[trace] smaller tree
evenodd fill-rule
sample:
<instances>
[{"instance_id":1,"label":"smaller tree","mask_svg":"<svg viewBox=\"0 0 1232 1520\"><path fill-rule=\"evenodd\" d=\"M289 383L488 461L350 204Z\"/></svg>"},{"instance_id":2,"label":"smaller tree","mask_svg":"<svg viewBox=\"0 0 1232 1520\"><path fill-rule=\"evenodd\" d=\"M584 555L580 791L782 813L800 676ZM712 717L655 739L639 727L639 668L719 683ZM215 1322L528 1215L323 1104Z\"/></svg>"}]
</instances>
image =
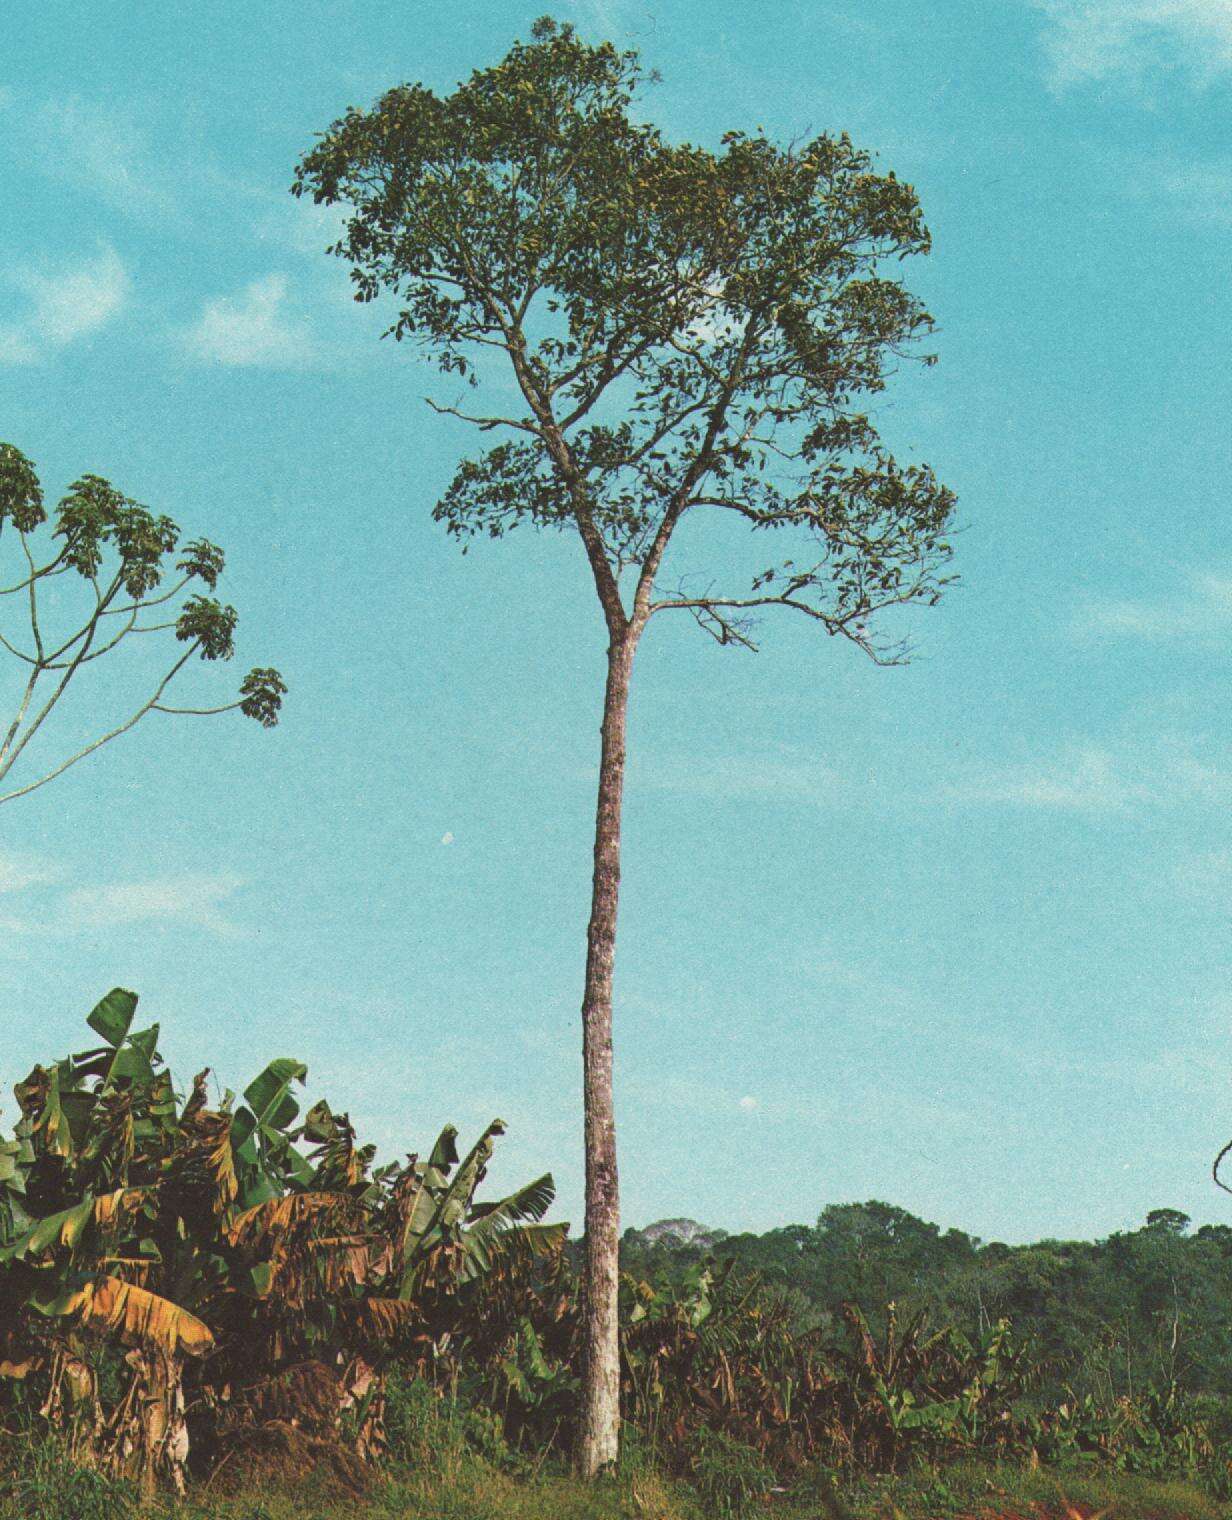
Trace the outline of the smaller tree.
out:
<instances>
[{"instance_id":1,"label":"smaller tree","mask_svg":"<svg viewBox=\"0 0 1232 1520\"><path fill-rule=\"evenodd\" d=\"M1170 1208L1151 1209L1146 1216L1145 1228L1164 1234L1183 1236L1192 1222L1190 1216L1181 1211Z\"/></svg>"},{"instance_id":2,"label":"smaller tree","mask_svg":"<svg viewBox=\"0 0 1232 1520\"><path fill-rule=\"evenodd\" d=\"M216 706L172 706L167 696L174 681L194 658L212 662L232 658L238 613L212 596L225 565L222 549L202 538L181 545L178 525L126 496L98 475L86 474L73 483L49 519L33 464L11 444L0 443L0 648L25 667L24 680L0 746L0 787L83 671L136 635L163 635L171 643L173 657L154 666L144 663L140 692L105 731L70 750L66 758L50 761L35 778L0 794L0 803L31 793L133 727L150 712L208 715L236 710L268 727L275 726L286 687L276 669L255 667L242 679L236 699ZM29 632L13 633L3 614L18 607Z\"/></svg>"}]
</instances>

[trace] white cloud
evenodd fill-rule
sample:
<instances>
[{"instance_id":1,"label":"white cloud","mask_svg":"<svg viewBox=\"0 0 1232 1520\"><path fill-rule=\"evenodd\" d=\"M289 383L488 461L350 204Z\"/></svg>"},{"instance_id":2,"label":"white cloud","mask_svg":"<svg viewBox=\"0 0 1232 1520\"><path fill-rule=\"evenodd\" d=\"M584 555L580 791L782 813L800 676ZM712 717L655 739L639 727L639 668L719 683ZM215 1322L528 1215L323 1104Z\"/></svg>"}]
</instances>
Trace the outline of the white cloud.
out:
<instances>
[{"instance_id":1,"label":"white cloud","mask_svg":"<svg viewBox=\"0 0 1232 1520\"><path fill-rule=\"evenodd\" d=\"M245 884L242 878L230 874L208 875L191 873L130 883L76 889L65 895L63 917L69 927L79 929L111 928L136 923L159 923L197 927L220 935L233 936L242 932L239 926L225 916L220 906Z\"/></svg>"},{"instance_id":2,"label":"white cloud","mask_svg":"<svg viewBox=\"0 0 1232 1520\"><path fill-rule=\"evenodd\" d=\"M1185 896L1200 902L1222 906L1232 900L1232 851L1221 850L1198 853L1184 858L1173 868L1173 877L1178 890Z\"/></svg>"},{"instance_id":3,"label":"white cloud","mask_svg":"<svg viewBox=\"0 0 1232 1520\"><path fill-rule=\"evenodd\" d=\"M733 800L832 802L845 789L842 779L817 758L785 746L780 748L754 751L742 755L682 756L661 756L652 761L633 761L630 779L633 786L656 791L674 792L700 797Z\"/></svg>"},{"instance_id":4,"label":"white cloud","mask_svg":"<svg viewBox=\"0 0 1232 1520\"><path fill-rule=\"evenodd\" d=\"M447 831L442 837L440 841L441 844L447 846L454 843L455 837L451 831Z\"/></svg>"},{"instance_id":5,"label":"white cloud","mask_svg":"<svg viewBox=\"0 0 1232 1520\"><path fill-rule=\"evenodd\" d=\"M205 303L201 316L184 335L188 351L201 360L229 366L257 366L297 368L312 359L312 343L305 324L287 315L288 282L284 275L275 273L249 283L239 296L217 298Z\"/></svg>"},{"instance_id":6,"label":"white cloud","mask_svg":"<svg viewBox=\"0 0 1232 1520\"><path fill-rule=\"evenodd\" d=\"M1178 741L1165 741L1146 754L1140 745L1127 745L1122 754L1097 744L1074 744L1044 762L992 769L945 790L943 798L961 803L996 804L1075 813L1117 813L1149 807L1169 807L1208 803L1225 805L1232 800L1232 774L1200 759Z\"/></svg>"},{"instance_id":7,"label":"white cloud","mask_svg":"<svg viewBox=\"0 0 1232 1520\"><path fill-rule=\"evenodd\" d=\"M1225 635L1232 626L1232 576L1209 573L1191 575L1189 589L1181 596L1169 601L1137 601L1130 599L1089 599L1075 619L1072 627L1077 634L1133 637L1154 640Z\"/></svg>"},{"instance_id":8,"label":"white cloud","mask_svg":"<svg viewBox=\"0 0 1232 1520\"><path fill-rule=\"evenodd\" d=\"M25 296L26 310L15 322L0 324L0 363L23 364L36 362L42 357L96 333L116 317L128 298L132 282L114 249L102 246L94 257L50 265L12 267L3 274L4 281Z\"/></svg>"},{"instance_id":9,"label":"white cloud","mask_svg":"<svg viewBox=\"0 0 1232 1520\"><path fill-rule=\"evenodd\" d=\"M56 879L60 873L57 868L44 858L30 853L6 852L0 853L0 893L19 892L34 886L43 885Z\"/></svg>"},{"instance_id":10,"label":"white cloud","mask_svg":"<svg viewBox=\"0 0 1232 1520\"><path fill-rule=\"evenodd\" d=\"M89 188L120 209L130 213L145 211L167 216L176 214L176 200L158 180L151 166L145 136L131 116L122 115L110 107L76 97L46 102L37 115L47 163L54 165L62 177Z\"/></svg>"},{"instance_id":11,"label":"white cloud","mask_svg":"<svg viewBox=\"0 0 1232 1520\"><path fill-rule=\"evenodd\" d=\"M1046 18L1043 42L1050 63L1052 84L1057 88L1121 75L1136 80L1160 69L1182 69L1202 84L1232 67L1232 0L1031 0Z\"/></svg>"},{"instance_id":12,"label":"white cloud","mask_svg":"<svg viewBox=\"0 0 1232 1520\"><path fill-rule=\"evenodd\" d=\"M257 225L257 235L261 240L291 247L308 257L318 259L344 235L351 208L346 203L318 204L309 196L293 198L284 194ZM347 281L348 294L353 288Z\"/></svg>"},{"instance_id":13,"label":"white cloud","mask_svg":"<svg viewBox=\"0 0 1232 1520\"><path fill-rule=\"evenodd\" d=\"M6 137L25 163L32 163L50 177L90 193L127 214L159 222L182 221L184 163L166 146L160 155L149 146L149 134L134 112L74 95L35 102L20 99L14 90L0 91L0 114Z\"/></svg>"},{"instance_id":14,"label":"white cloud","mask_svg":"<svg viewBox=\"0 0 1232 1520\"><path fill-rule=\"evenodd\" d=\"M746 1112L751 1112L756 1110L759 1106L757 1098L752 1096L747 1095L740 1098L738 1104L739 1108Z\"/></svg>"},{"instance_id":15,"label":"white cloud","mask_svg":"<svg viewBox=\"0 0 1232 1520\"><path fill-rule=\"evenodd\" d=\"M1102 811L1122 809L1132 804L1149 800L1149 792L1138 782L1125 777L1114 755L1096 746L1083 746L1043 765L1004 768L987 772L983 778L953 789L951 794L958 800L989 803L998 803L1067 811Z\"/></svg>"},{"instance_id":16,"label":"white cloud","mask_svg":"<svg viewBox=\"0 0 1232 1520\"><path fill-rule=\"evenodd\" d=\"M1189 164L1163 164L1149 172L1135 171L1135 179L1139 193L1148 194L1160 193L1168 200L1171 209L1178 210L1194 223L1208 227L1225 228L1232 224L1232 163L1225 159Z\"/></svg>"}]
</instances>

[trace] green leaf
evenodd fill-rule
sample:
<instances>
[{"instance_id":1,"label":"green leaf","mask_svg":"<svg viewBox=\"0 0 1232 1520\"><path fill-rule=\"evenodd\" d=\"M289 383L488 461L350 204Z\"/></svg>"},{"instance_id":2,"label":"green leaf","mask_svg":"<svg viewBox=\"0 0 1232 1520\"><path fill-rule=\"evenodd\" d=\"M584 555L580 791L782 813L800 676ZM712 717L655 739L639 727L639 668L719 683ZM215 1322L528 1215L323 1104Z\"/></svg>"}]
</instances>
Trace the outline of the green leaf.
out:
<instances>
[{"instance_id":1,"label":"green leaf","mask_svg":"<svg viewBox=\"0 0 1232 1520\"><path fill-rule=\"evenodd\" d=\"M550 1173L542 1176L500 1201L476 1205L471 1212L475 1220L491 1221L499 1228L507 1224L523 1220L537 1221L541 1219L555 1198L554 1179Z\"/></svg>"},{"instance_id":2,"label":"green leaf","mask_svg":"<svg viewBox=\"0 0 1232 1520\"><path fill-rule=\"evenodd\" d=\"M40 1255L56 1245L65 1245L71 1250L77 1245L93 1217L94 1207L94 1196L88 1193L81 1202L74 1206L37 1220L21 1237L0 1251L0 1261L8 1261Z\"/></svg>"},{"instance_id":3,"label":"green leaf","mask_svg":"<svg viewBox=\"0 0 1232 1520\"><path fill-rule=\"evenodd\" d=\"M249 1288L252 1294L259 1298L264 1298L269 1294L273 1275L273 1265L268 1262L261 1262L253 1265L248 1271Z\"/></svg>"},{"instance_id":4,"label":"green leaf","mask_svg":"<svg viewBox=\"0 0 1232 1520\"><path fill-rule=\"evenodd\" d=\"M114 988L99 1002L87 1018L87 1023L113 1047L118 1048L128 1034L138 1003L137 995L122 988Z\"/></svg>"},{"instance_id":5,"label":"green leaf","mask_svg":"<svg viewBox=\"0 0 1232 1520\"><path fill-rule=\"evenodd\" d=\"M270 1062L263 1072L244 1090L244 1096L259 1126L284 1130L297 1116L300 1109L288 1090L294 1081L303 1082L308 1074L304 1063L288 1058L279 1058Z\"/></svg>"},{"instance_id":6,"label":"green leaf","mask_svg":"<svg viewBox=\"0 0 1232 1520\"><path fill-rule=\"evenodd\" d=\"M458 1162L458 1153L456 1144L457 1130L454 1125L448 1125L441 1131L431 1154L429 1166L444 1172Z\"/></svg>"}]
</instances>

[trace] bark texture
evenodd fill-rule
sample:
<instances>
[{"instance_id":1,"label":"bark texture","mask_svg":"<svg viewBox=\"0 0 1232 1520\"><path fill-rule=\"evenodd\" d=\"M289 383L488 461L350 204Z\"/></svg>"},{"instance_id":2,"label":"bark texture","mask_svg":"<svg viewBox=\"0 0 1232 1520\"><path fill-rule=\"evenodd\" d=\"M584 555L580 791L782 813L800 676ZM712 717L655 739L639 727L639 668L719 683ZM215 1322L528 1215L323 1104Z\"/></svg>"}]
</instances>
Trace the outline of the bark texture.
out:
<instances>
[{"instance_id":1,"label":"bark texture","mask_svg":"<svg viewBox=\"0 0 1232 1520\"><path fill-rule=\"evenodd\" d=\"M582 1014L586 1175L582 1404L577 1457L580 1474L590 1478L614 1464L618 1458L620 1423L620 1368L618 1314L619 1195L612 1079L612 990L620 879L621 816L626 750L626 722L630 675L637 636L630 630L622 637L613 635L608 654L595 837L593 887Z\"/></svg>"}]
</instances>

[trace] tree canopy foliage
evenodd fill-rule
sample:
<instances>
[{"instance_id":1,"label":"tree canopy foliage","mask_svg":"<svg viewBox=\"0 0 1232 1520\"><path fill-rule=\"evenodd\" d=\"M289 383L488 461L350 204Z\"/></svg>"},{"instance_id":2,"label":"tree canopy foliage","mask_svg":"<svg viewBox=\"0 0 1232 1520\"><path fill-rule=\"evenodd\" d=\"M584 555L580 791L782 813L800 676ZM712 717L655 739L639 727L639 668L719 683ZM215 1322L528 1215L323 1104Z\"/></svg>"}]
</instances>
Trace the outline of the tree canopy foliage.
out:
<instances>
[{"instance_id":1,"label":"tree canopy foliage","mask_svg":"<svg viewBox=\"0 0 1232 1520\"><path fill-rule=\"evenodd\" d=\"M1232 1348L1225 1333L1232 1320L1232 1226L1205 1225L1193 1231L1186 1215L1174 1209L1152 1209L1142 1227L1092 1241L1046 1240L1024 1246L982 1241L959 1229L944 1230L894 1205L874 1202L826 1206L813 1226L793 1225L764 1233L725 1236L712 1251L794 1294L804 1315L838 1321L845 1303L857 1303L877 1326L892 1302L904 1317L923 1310L937 1324L952 1324L971 1336L981 1334L1003 1317L1036 1348L1054 1391L1069 1386L1113 1398L1152 1383L1232 1398ZM662 1243L646 1248L634 1231L626 1236L623 1253L631 1267L683 1272L703 1254L697 1248Z\"/></svg>"},{"instance_id":2,"label":"tree canopy foliage","mask_svg":"<svg viewBox=\"0 0 1232 1520\"><path fill-rule=\"evenodd\" d=\"M524 523L579 532L612 630L667 609L687 610L722 643L749 643L749 618L770 607L790 608L886 659L896 648L875 634L874 615L888 605L936 598L943 584L953 497L925 465L900 466L882 443L866 405L933 322L895 273L895 264L930 247L915 192L841 134L781 148L759 133L727 132L718 151L668 141L632 109L644 78L637 54L584 43L571 28L544 20L502 60L442 99L420 84L392 88L372 110L351 109L301 161L294 190L349 209L346 232L334 251L349 261L358 299L396 298L393 337L417 341L444 373L514 402L507 410L435 404L501 440L461 465L435 512L453 535L498 537ZM762 537L792 536L797 546L755 564L742 589L716 588L679 571L664 583L665 555L678 523L701 514L738 519ZM621 600L624 573L632 572L632 600ZM512 391L492 362L507 361Z\"/></svg>"},{"instance_id":3,"label":"tree canopy foliage","mask_svg":"<svg viewBox=\"0 0 1232 1520\"><path fill-rule=\"evenodd\" d=\"M225 565L223 550L205 538L183 542L176 523L125 495L100 476L88 473L74 482L49 516L40 482L31 461L11 444L0 444L0 647L21 671L11 719L0 739L0 787L68 693L98 661L109 655L108 670L118 663L121 645L171 644L169 655L158 664L148 647L133 679L138 695L124 699L113 725L70 747L67 757L43 763L33 778L0 795L2 803L32 792L129 730L151 712L208 715L237 710L268 728L276 724L286 688L277 669L258 666L243 676L235 700L212 706L172 705L171 685L194 658L215 663L233 658L237 611L213 596Z\"/></svg>"}]
</instances>

